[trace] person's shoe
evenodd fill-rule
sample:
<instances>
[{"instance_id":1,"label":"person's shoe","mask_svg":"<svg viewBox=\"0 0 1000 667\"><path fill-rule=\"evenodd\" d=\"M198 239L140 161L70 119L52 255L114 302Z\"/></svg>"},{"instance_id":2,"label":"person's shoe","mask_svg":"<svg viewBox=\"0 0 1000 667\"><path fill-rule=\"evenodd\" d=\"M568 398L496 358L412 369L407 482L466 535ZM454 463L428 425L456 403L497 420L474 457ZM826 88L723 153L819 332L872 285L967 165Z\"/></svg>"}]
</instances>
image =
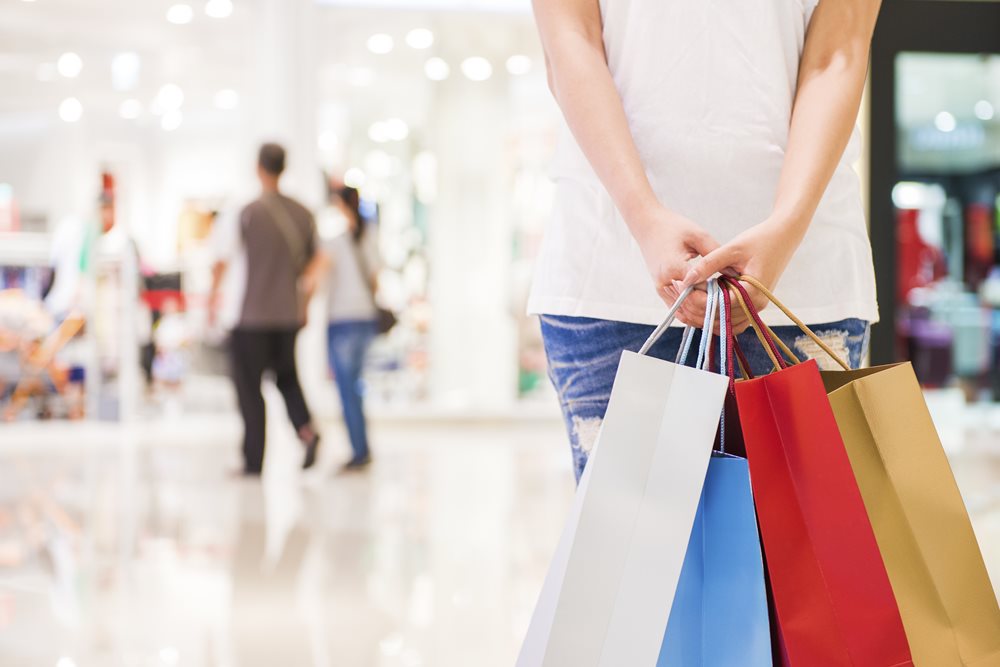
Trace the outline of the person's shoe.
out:
<instances>
[{"instance_id":1,"label":"person's shoe","mask_svg":"<svg viewBox=\"0 0 1000 667\"><path fill-rule=\"evenodd\" d=\"M305 444L305 454L301 469L307 470L313 467L317 459L320 441L319 435L314 435L311 441Z\"/></svg>"},{"instance_id":2,"label":"person's shoe","mask_svg":"<svg viewBox=\"0 0 1000 667\"><path fill-rule=\"evenodd\" d=\"M229 471L229 476L232 478L236 478L249 479L258 478L262 475L261 470L244 468L236 468Z\"/></svg>"},{"instance_id":3,"label":"person's shoe","mask_svg":"<svg viewBox=\"0 0 1000 667\"><path fill-rule=\"evenodd\" d=\"M370 455L367 455L361 458L353 458L343 465L341 469L342 472L357 472L366 469L371 464L372 460Z\"/></svg>"}]
</instances>

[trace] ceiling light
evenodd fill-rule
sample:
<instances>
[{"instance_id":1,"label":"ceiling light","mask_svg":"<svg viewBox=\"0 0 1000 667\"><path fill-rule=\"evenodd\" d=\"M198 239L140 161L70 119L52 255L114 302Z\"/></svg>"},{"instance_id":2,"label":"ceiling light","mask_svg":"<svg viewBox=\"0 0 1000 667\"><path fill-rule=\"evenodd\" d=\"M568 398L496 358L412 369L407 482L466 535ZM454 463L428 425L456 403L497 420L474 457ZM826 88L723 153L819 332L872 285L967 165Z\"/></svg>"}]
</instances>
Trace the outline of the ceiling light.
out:
<instances>
[{"instance_id":1,"label":"ceiling light","mask_svg":"<svg viewBox=\"0 0 1000 667\"><path fill-rule=\"evenodd\" d=\"M231 0L208 0L208 1L205 7L205 14L211 18L227 18L233 13L233 4Z\"/></svg>"},{"instance_id":2,"label":"ceiling light","mask_svg":"<svg viewBox=\"0 0 1000 667\"><path fill-rule=\"evenodd\" d=\"M162 129L169 132L178 129L182 123L183 119L183 116L179 109L174 109L164 114L161 120L161 125Z\"/></svg>"},{"instance_id":3,"label":"ceiling light","mask_svg":"<svg viewBox=\"0 0 1000 667\"><path fill-rule=\"evenodd\" d=\"M994 119L995 110L993 105L987 100L984 99L977 102L974 107L974 112L977 118L984 121L988 121Z\"/></svg>"},{"instance_id":4,"label":"ceiling light","mask_svg":"<svg viewBox=\"0 0 1000 667\"><path fill-rule=\"evenodd\" d=\"M59 74L67 78L76 78L80 73L83 66L82 60L79 55L73 52L68 52L61 55L57 62L57 69Z\"/></svg>"},{"instance_id":5,"label":"ceiling light","mask_svg":"<svg viewBox=\"0 0 1000 667\"><path fill-rule=\"evenodd\" d=\"M222 110L231 110L236 109L239 105L239 94L235 90L226 88L216 92L213 99L215 107Z\"/></svg>"},{"instance_id":6,"label":"ceiling light","mask_svg":"<svg viewBox=\"0 0 1000 667\"><path fill-rule=\"evenodd\" d=\"M369 139L377 143L384 143L390 141L389 129L384 121L376 121L369 127L368 134Z\"/></svg>"},{"instance_id":7,"label":"ceiling light","mask_svg":"<svg viewBox=\"0 0 1000 667\"><path fill-rule=\"evenodd\" d=\"M141 68L141 60L139 54L132 52L122 52L117 54L113 57L111 65L112 75L112 84L114 89L121 91L133 89L137 85Z\"/></svg>"},{"instance_id":8,"label":"ceiling light","mask_svg":"<svg viewBox=\"0 0 1000 667\"><path fill-rule=\"evenodd\" d=\"M72 97L63 100L59 107L59 115L62 120L69 123L75 123L82 117L83 109L81 102L76 98Z\"/></svg>"},{"instance_id":9,"label":"ceiling light","mask_svg":"<svg viewBox=\"0 0 1000 667\"><path fill-rule=\"evenodd\" d=\"M531 60L528 56L520 54L516 54L507 59L506 64L506 68L509 74L516 76L526 74L531 68L532 64Z\"/></svg>"},{"instance_id":10,"label":"ceiling light","mask_svg":"<svg viewBox=\"0 0 1000 667\"><path fill-rule=\"evenodd\" d=\"M484 81L490 78L492 74L492 67L488 60L482 57L475 56L464 59L460 66L463 73L469 80L476 81Z\"/></svg>"},{"instance_id":11,"label":"ceiling light","mask_svg":"<svg viewBox=\"0 0 1000 667\"><path fill-rule=\"evenodd\" d=\"M168 10L166 16L168 22L177 25L183 25L192 22L194 12L191 5L178 3L171 6Z\"/></svg>"},{"instance_id":12,"label":"ceiling light","mask_svg":"<svg viewBox=\"0 0 1000 667\"><path fill-rule=\"evenodd\" d=\"M401 141L407 138L409 134L409 127L402 119L396 118L390 118L384 122L386 136L393 141Z\"/></svg>"},{"instance_id":13,"label":"ceiling light","mask_svg":"<svg viewBox=\"0 0 1000 667\"><path fill-rule=\"evenodd\" d=\"M57 660L56 667L76 667L77 663L69 656L62 656ZM32 0L24 0L27 1L34 1Z\"/></svg>"},{"instance_id":14,"label":"ceiling light","mask_svg":"<svg viewBox=\"0 0 1000 667\"><path fill-rule=\"evenodd\" d=\"M424 68L426 76L433 81L441 81L447 79L450 73L450 68L446 61L439 57L432 57L426 61Z\"/></svg>"},{"instance_id":15,"label":"ceiling light","mask_svg":"<svg viewBox=\"0 0 1000 667\"><path fill-rule=\"evenodd\" d=\"M124 100L119 107L119 114L121 118L128 120L133 120L139 117L142 112L142 103L138 100L133 98Z\"/></svg>"},{"instance_id":16,"label":"ceiling light","mask_svg":"<svg viewBox=\"0 0 1000 667\"><path fill-rule=\"evenodd\" d=\"M351 167L345 171L343 179L346 186L358 189L364 186L366 179L365 173L359 167Z\"/></svg>"},{"instance_id":17,"label":"ceiling light","mask_svg":"<svg viewBox=\"0 0 1000 667\"><path fill-rule=\"evenodd\" d=\"M386 54L392 51L394 44L393 38L390 35L382 33L378 33L369 37L367 41L367 47L372 53L382 55Z\"/></svg>"},{"instance_id":18,"label":"ceiling light","mask_svg":"<svg viewBox=\"0 0 1000 667\"><path fill-rule=\"evenodd\" d=\"M180 87L173 83L162 86L157 94L153 104L153 109L155 113L165 113L171 111L176 110L182 106L184 99L184 94Z\"/></svg>"},{"instance_id":19,"label":"ceiling light","mask_svg":"<svg viewBox=\"0 0 1000 667\"><path fill-rule=\"evenodd\" d=\"M936 128L942 132L952 132L956 127L957 123L954 115L946 111L941 111L936 116L934 122Z\"/></svg>"},{"instance_id":20,"label":"ceiling light","mask_svg":"<svg viewBox=\"0 0 1000 667\"><path fill-rule=\"evenodd\" d=\"M408 32L405 39L407 44L412 48L417 49L426 49L433 45L434 41L434 35L430 30L423 28L417 28Z\"/></svg>"}]
</instances>

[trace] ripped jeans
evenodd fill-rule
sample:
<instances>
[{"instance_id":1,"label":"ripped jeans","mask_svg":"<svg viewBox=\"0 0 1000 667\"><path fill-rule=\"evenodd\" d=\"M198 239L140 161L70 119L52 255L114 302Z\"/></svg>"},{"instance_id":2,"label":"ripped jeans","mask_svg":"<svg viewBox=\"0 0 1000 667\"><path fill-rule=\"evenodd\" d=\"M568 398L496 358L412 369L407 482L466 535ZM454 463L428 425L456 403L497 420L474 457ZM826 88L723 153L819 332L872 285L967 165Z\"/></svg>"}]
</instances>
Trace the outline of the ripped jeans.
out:
<instances>
[{"instance_id":1,"label":"ripped jeans","mask_svg":"<svg viewBox=\"0 0 1000 667\"><path fill-rule=\"evenodd\" d=\"M622 350L637 351L653 330L652 326L580 317L544 315L540 317L543 340L548 362L548 373L558 395L569 435L575 476L579 481L596 438L606 410ZM838 322L811 326L814 332L854 368L859 367L868 347L870 327L868 322L858 319L847 319ZM815 343L794 326L779 326L772 329L800 358L815 358L821 369L839 368ZM747 357L753 375L766 374L772 370L771 363L752 330L748 329L737 337ZM676 357L683 330L679 327L671 327L653 346L649 352L651 356L672 361ZM701 332L696 330L691 349L697 350ZM687 363L693 366L695 354L690 354Z\"/></svg>"}]
</instances>

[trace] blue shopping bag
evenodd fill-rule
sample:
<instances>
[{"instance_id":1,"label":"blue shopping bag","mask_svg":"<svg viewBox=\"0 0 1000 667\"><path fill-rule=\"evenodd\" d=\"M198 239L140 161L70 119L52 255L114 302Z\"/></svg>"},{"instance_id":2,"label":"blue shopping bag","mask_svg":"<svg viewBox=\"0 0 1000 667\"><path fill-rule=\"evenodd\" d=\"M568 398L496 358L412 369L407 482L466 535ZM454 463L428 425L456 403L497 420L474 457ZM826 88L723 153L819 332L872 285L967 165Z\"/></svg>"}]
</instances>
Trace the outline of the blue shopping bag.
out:
<instances>
[{"instance_id":1,"label":"blue shopping bag","mask_svg":"<svg viewBox=\"0 0 1000 667\"><path fill-rule=\"evenodd\" d=\"M726 445L740 452L742 446L738 420L725 419L725 409L720 424L719 441L723 450L712 454L656 667L772 667L771 631L765 582L765 572L747 461L744 457L726 454ZM709 281L706 315L703 331L710 331L722 294L715 281ZM702 335L696 367L711 367L710 336ZM720 371L724 374L732 362L730 350L724 336L720 341ZM693 336L693 329L687 329L677 358L682 362L687 357ZM727 317L724 308L719 308L720 329L725 331Z\"/></svg>"},{"instance_id":2,"label":"blue shopping bag","mask_svg":"<svg viewBox=\"0 0 1000 667\"><path fill-rule=\"evenodd\" d=\"M772 667L771 638L761 548L751 491L747 460L743 458L716 453L711 460L659 657L656 667Z\"/></svg>"}]
</instances>

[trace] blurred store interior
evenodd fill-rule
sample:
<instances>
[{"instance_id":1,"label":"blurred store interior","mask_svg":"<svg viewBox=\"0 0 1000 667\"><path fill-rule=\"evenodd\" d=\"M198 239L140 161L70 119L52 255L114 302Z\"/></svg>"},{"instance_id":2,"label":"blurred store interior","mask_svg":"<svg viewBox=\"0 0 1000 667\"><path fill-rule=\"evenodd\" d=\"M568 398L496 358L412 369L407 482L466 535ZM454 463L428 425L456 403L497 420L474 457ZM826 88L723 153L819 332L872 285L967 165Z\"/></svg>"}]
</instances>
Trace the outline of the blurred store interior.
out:
<instances>
[{"instance_id":1,"label":"blurred store interior","mask_svg":"<svg viewBox=\"0 0 1000 667\"><path fill-rule=\"evenodd\" d=\"M548 160L563 123L546 85L544 60L526 0L0 0L0 598L0 665L82 667L113 665L431 667L511 665L573 493L565 432L547 379L537 320L523 315L532 264L551 205ZM887 1L876 37L870 86L860 120L867 147L859 168L868 194L883 321L873 332L872 363L913 360L972 515L996 587L1000 588L1000 26L1000 2ZM291 159L284 189L311 207L324 237L343 230L327 194L339 182L359 188L364 217L378 221L382 296L401 321L375 343L363 376L378 456L370 472L354 477L327 475L348 452L326 358L324 314L315 303L296 352L308 403L322 419L325 440L321 470L302 479L295 463L294 436L281 415L269 421L267 465L261 482L230 479L241 437L221 330L207 320L214 229L256 195L255 150L265 139L283 142ZM181 377L161 373L163 351L181 351L187 361ZM74 266L80 243L95 243L94 267ZM953 39L932 27L956 25ZM268 388L268 410L283 410Z\"/></svg>"}]
</instances>

